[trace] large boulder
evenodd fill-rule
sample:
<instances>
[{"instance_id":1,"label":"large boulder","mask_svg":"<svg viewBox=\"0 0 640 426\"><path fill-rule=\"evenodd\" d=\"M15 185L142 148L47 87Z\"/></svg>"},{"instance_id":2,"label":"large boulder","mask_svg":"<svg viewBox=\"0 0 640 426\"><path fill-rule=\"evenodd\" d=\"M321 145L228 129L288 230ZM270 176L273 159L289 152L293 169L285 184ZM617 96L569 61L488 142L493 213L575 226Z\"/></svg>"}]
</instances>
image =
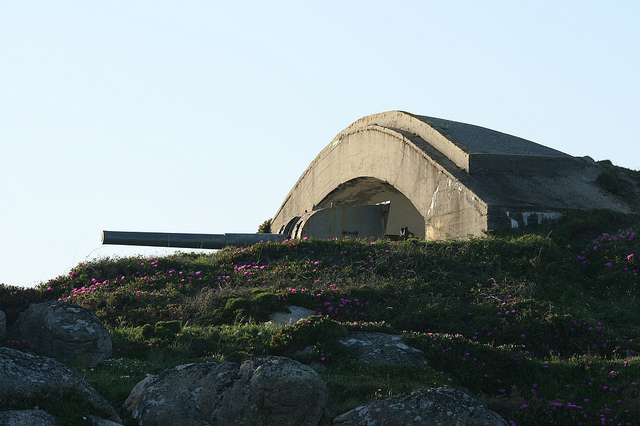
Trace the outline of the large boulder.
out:
<instances>
[{"instance_id":1,"label":"large boulder","mask_svg":"<svg viewBox=\"0 0 640 426\"><path fill-rule=\"evenodd\" d=\"M0 425L5 426L23 426L27 425L48 426L55 426L61 423L56 418L56 417L45 411L37 409L31 410L10 410L0 411ZM121 423L118 423L91 415L87 416L94 426L122 426Z\"/></svg>"},{"instance_id":2,"label":"large boulder","mask_svg":"<svg viewBox=\"0 0 640 426\"><path fill-rule=\"evenodd\" d=\"M220 404L225 403L225 393L241 376L237 363L223 363L207 362L204 363L181 365L147 377L137 384L132 390L124 405L142 425L186 425L205 424L215 417Z\"/></svg>"},{"instance_id":3,"label":"large boulder","mask_svg":"<svg viewBox=\"0 0 640 426\"><path fill-rule=\"evenodd\" d=\"M146 378L135 386L124 405L142 425L183 425L206 424L261 425L301 425L314 426L327 423L326 409L327 394L325 385L315 371L306 366L288 358L269 356L243 362L240 366L235 363L217 363L211 362L178 366Z\"/></svg>"},{"instance_id":4,"label":"large boulder","mask_svg":"<svg viewBox=\"0 0 640 426\"><path fill-rule=\"evenodd\" d=\"M27 310L21 313L12 331L18 339L25 340L34 346L37 351L59 359L67 359L82 360L88 363L96 363L110 357L112 350L112 342L108 330L92 312L79 306L56 301L35 304L31 304Z\"/></svg>"},{"instance_id":5,"label":"large boulder","mask_svg":"<svg viewBox=\"0 0 640 426\"><path fill-rule=\"evenodd\" d=\"M0 310L0 342L2 339L3 341L6 336L6 316L4 312Z\"/></svg>"},{"instance_id":6,"label":"large boulder","mask_svg":"<svg viewBox=\"0 0 640 426\"><path fill-rule=\"evenodd\" d=\"M62 391L69 389L73 387L77 393L93 412L103 418L116 422L122 422L117 413L109 403L92 387L75 373L65 366L54 360L5 347L0 347L0 400L5 400L11 395L20 399L29 398L42 389L50 386Z\"/></svg>"},{"instance_id":7,"label":"large boulder","mask_svg":"<svg viewBox=\"0 0 640 426\"><path fill-rule=\"evenodd\" d=\"M289 358L271 356L245 361L240 366L242 377L229 392L229 399L235 403L224 405L221 410L222 416L229 424L251 425L255 424L270 425L300 425L315 426L323 423L327 418L326 412L327 396L326 386L315 370Z\"/></svg>"},{"instance_id":8,"label":"large boulder","mask_svg":"<svg viewBox=\"0 0 640 426\"><path fill-rule=\"evenodd\" d=\"M27 425L50 426L57 426L56 418L52 415L42 410L35 409L33 410L12 410L0 411L0 425L7 426L22 426Z\"/></svg>"},{"instance_id":9,"label":"large boulder","mask_svg":"<svg viewBox=\"0 0 640 426\"><path fill-rule=\"evenodd\" d=\"M92 423L92 426L122 426L122 424L120 423L109 420L99 417L91 415L88 416Z\"/></svg>"},{"instance_id":10,"label":"large boulder","mask_svg":"<svg viewBox=\"0 0 640 426\"><path fill-rule=\"evenodd\" d=\"M338 416L333 420L332 426L355 426L428 425L453 426L496 426L509 424L501 417L485 407L476 400L463 392L452 388L440 388L415 390L410 392L383 400L375 401L356 408Z\"/></svg>"}]
</instances>

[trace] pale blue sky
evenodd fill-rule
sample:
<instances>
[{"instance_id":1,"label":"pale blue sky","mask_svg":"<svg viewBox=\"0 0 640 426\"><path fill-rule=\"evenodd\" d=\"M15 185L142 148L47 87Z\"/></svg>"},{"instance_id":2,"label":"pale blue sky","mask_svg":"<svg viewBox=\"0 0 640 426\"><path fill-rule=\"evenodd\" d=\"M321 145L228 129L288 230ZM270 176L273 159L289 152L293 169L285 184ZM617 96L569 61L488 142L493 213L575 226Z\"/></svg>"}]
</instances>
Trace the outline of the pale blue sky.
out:
<instances>
[{"instance_id":1,"label":"pale blue sky","mask_svg":"<svg viewBox=\"0 0 640 426\"><path fill-rule=\"evenodd\" d=\"M640 143L637 128L640 111L640 1L331 1L313 2L215 1L51 2L21 0L0 2L0 282L27 287L66 273L77 263L100 256L169 253L165 250L100 246L102 229L186 232L254 232L263 220L271 218L310 161L345 127L364 116L392 109L475 124L522 137L576 156L587 156L640 170Z\"/></svg>"}]
</instances>

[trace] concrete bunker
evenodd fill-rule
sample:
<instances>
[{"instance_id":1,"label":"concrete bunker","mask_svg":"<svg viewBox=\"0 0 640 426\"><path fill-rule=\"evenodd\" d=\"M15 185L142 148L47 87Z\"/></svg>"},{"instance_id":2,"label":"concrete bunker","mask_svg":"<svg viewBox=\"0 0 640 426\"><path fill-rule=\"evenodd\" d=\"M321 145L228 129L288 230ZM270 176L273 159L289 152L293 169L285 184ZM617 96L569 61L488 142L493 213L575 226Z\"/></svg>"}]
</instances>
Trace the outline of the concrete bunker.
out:
<instances>
[{"instance_id":1,"label":"concrete bunker","mask_svg":"<svg viewBox=\"0 0 640 426\"><path fill-rule=\"evenodd\" d=\"M514 227L532 226L559 218L566 210L603 208L626 212L630 208L601 191L594 182L603 169L590 159L578 158L527 140L478 126L431 117L420 116L401 111L391 111L365 117L353 123L337 135L314 159L290 191L272 221L272 230L295 236L291 231L303 216L322 209L352 209L389 202L384 235L395 236L412 234L419 238L438 239L485 235L488 231ZM333 227L343 230L329 236L338 237L349 229L364 228L362 221L379 219L368 219L354 212L340 216L352 222ZM377 236L358 231L360 237ZM318 235L311 231L310 236L327 237L326 233ZM338 218L325 213L325 218Z\"/></svg>"}]
</instances>

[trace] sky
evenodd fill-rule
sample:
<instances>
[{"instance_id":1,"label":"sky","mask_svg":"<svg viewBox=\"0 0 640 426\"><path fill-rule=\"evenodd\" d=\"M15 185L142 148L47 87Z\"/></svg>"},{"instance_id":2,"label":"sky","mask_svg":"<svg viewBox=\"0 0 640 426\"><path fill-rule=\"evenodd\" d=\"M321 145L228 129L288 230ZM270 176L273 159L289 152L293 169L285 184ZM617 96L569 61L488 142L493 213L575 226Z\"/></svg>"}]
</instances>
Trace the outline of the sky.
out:
<instances>
[{"instance_id":1,"label":"sky","mask_svg":"<svg viewBox=\"0 0 640 426\"><path fill-rule=\"evenodd\" d=\"M263 221L272 217L309 163L342 130L363 116L394 110L464 122L515 135L575 156L587 156L636 170L640 169L640 1L617 1L359 1L121 1L95 2L59 0L52 2L22 0L0 2L0 284L30 287L68 273L78 263L106 257L167 255L175 250L137 247L101 246L101 230L213 233L254 232Z\"/></svg>"}]
</instances>

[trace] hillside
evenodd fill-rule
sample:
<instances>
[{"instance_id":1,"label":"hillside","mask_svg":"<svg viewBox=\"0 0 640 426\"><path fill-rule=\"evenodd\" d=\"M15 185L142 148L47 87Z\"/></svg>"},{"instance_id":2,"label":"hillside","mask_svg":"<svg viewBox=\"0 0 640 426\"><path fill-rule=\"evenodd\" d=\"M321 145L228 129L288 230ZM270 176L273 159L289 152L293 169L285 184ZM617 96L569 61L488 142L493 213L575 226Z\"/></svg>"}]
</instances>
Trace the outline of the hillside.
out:
<instances>
[{"instance_id":1,"label":"hillside","mask_svg":"<svg viewBox=\"0 0 640 426\"><path fill-rule=\"evenodd\" d=\"M466 389L503 417L519 425L553 421L562 424L636 424L640 414L640 319L637 314L640 285L640 245L638 219L602 211L567 215L560 224L528 233L508 233L463 241L355 241L295 240L282 243L263 243L245 249L229 248L208 255L185 253L159 258L104 259L76 266L67 276L55 278L33 289L0 286L0 305L10 325L31 301L61 300L87 307L108 325L114 344L114 358L96 366L72 365L119 411L126 424L136 424L120 407L134 385L148 374L182 363L210 360L236 361L265 354L288 355L312 344L314 352L303 362L314 363L330 392L330 414L336 415L370 400L384 398L417 388L447 385ZM411 345L424 351L430 367L418 368L368 365L346 359L346 349L335 342L348 329L402 333ZM280 329L267 322L269 314L291 305L302 306L319 312L311 320ZM11 401L1 409L39 404L46 407L46 401ZM38 352L27 343L9 340L3 345Z\"/></svg>"}]
</instances>

